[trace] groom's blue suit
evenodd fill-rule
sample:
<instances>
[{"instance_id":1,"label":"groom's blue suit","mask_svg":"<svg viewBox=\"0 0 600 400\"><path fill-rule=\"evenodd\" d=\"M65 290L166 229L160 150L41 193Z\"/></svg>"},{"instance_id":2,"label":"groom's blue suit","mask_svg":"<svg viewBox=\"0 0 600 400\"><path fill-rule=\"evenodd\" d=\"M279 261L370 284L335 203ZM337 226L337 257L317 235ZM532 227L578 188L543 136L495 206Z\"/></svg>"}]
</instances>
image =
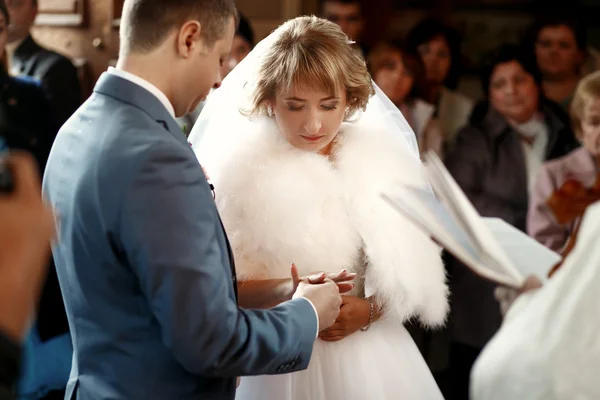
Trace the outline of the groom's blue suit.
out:
<instances>
[{"instance_id":1,"label":"groom's blue suit","mask_svg":"<svg viewBox=\"0 0 600 400\"><path fill-rule=\"evenodd\" d=\"M61 129L53 146L44 177L44 194L57 212L58 236L53 252L72 334L74 354L67 395L83 399L231 399L235 396L235 376L291 372L308 366L318 322L311 304L305 299L293 300L270 310L246 310L237 308L233 259L210 190L197 159L177 123L158 98L141 86L106 72L97 83L93 94Z\"/></svg>"}]
</instances>

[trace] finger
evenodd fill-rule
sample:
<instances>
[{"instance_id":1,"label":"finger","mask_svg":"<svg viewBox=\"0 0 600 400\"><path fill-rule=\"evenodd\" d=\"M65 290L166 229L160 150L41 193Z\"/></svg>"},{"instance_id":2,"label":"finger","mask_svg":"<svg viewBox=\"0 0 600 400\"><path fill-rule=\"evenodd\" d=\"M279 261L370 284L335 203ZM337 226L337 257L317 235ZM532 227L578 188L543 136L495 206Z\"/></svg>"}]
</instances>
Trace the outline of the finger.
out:
<instances>
[{"instance_id":1,"label":"finger","mask_svg":"<svg viewBox=\"0 0 600 400\"><path fill-rule=\"evenodd\" d=\"M41 198L41 180L36 162L32 155L26 152L18 151L11 151L5 160L7 166L12 174L14 185L15 194L38 199Z\"/></svg>"},{"instance_id":2,"label":"finger","mask_svg":"<svg viewBox=\"0 0 600 400\"><path fill-rule=\"evenodd\" d=\"M313 274L306 277L309 283L314 284L319 284L324 282L326 278L326 274L324 273L321 273L317 274Z\"/></svg>"},{"instance_id":3,"label":"finger","mask_svg":"<svg viewBox=\"0 0 600 400\"><path fill-rule=\"evenodd\" d=\"M532 275L528 276L521 290L521 292L526 292L532 290L538 289L542 287L542 283L541 282L536 276Z\"/></svg>"},{"instance_id":4,"label":"finger","mask_svg":"<svg viewBox=\"0 0 600 400\"><path fill-rule=\"evenodd\" d=\"M295 264L293 262L291 265L291 276L294 283L295 284L301 280L299 275L298 270Z\"/></svg>"},{"instance_id":5,"label":"finger","mask_svg":"<svg viewBox=\"0 0 600 400\"><path fill-rule=\"evenodd\" d=\"M320 332L321 333L323 333L335 331L343 331L343 327L340 321L338 320L336 320L332 325L325 329Z\"/></svg>"},{"instance_id":6,"label":"finger","mask_svg":"<svg viewBox=\"0 0 600 400\"><path fill-rule=\"evenodd\" d=\"M321 340L328 342L334 342L342 340L345 337L340 335L341 336L327 337L320 337L320 341Z\"/></svg>"},{"instance_id":7,"label":"finger","mask_svg":"<svg viewBox=\"0 0 600 400\"><path fill-rule=\"evenodd\" d=\"M340 293L345 293L349 292L354 288L354 284L352 283L337 283L338 288Z\"/></svg>"},{"instance_id":8,"label":"finger","mask_svg":"<svg viewBox=\"0 0 600 400\"><path fill-rule=\"evenodd\" d=\"M356 275L355 273L350 273L346 270L345 269L339 272L326 274L328 278L334 281L342 281L354 279Z\"/></svg>"},{"instance_id":9,"label":"finger","mask_svg":"<svg viewBox=\"0 0 600 400\"><path fill-rule=\"evenodd\" d=\"M330 279L335 281L335 280L340 278L346 274L347 272L345 269L341 270L341 271L333 273L328 273L327 276Z\"/></svg>"},{"instance_id":10,"label":"finger","mask_svg":"<svg viewBox=\"0 0 600 400\"><path fill-rule=\"evenodd\" d=\"M335 274L338 276L328 276L328 278L329 278L335 282L348 282L354 280L356 277L356 273L347 273L347 272L343 274Z\"/></svg>"},{"instance_id":11,"label":"finger","mask_svg":"<svg viewBox=\"0 0 600 400\"><path fill-rule=\"evenodd\" d=\"M319 333L319 337L326 337L343 336L344 334L344 330L339 327L334 329L331 329L331 327Z\"/></svg>"}]
</instances>

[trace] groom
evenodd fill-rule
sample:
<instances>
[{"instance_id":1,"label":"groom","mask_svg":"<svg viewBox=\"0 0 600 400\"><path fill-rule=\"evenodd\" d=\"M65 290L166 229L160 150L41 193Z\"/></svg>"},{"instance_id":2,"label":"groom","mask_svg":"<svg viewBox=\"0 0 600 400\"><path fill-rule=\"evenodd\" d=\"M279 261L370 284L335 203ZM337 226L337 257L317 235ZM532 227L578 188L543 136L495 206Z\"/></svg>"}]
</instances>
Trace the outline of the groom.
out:
<instances>
[{"instance_id":1,"label":"groom","mask_svg":"<svg viewBox=\"0 0 600 400\"><path fill-rule=\"evenodd\" d=\"M88 399L234 399L235 376L294 372L307 367L318 330L330 326L337 316L341 302L338 286L329 280L319 286L301 282L291 300L269 310L245 310L237 307L235 272L229 245L203 172L175 119L195 108L213 86L220 83L219 68L231 48L237 15L234 0L125 0L121 23L121 50L118 65L101 76L90 99L65 123L54 144L45 172L44 193L56 211L58 239L53 251L72 334L74 353L67 398Z\"/></svg>"}]
</instances>

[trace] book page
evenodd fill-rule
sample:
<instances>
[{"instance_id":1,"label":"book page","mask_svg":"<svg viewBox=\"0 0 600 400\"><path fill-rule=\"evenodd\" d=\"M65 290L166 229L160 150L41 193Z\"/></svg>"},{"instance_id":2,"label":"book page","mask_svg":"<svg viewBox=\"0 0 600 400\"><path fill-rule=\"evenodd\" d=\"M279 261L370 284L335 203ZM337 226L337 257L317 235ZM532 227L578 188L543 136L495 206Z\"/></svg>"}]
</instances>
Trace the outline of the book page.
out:
<instances>
[{"instance_id":1,"label":"book page","mask_svg":"<svg viewBox=\"0 0 600 400\"><path fill-rule=\"evenodd\" d=\"M513 265L511 260L482 221L481 217L440 160L434 153L429 152L425 155L426 161L425 167L435 192L446 206L457 222L474 242L482 260L486 263L487 267L511 276L515 281L523 283L526 277Z\"/></svg>"},{"instance_id":2,"label":"book page","mask_svg":"<svg viewBox=\"0 0 600 400\"><path fill-rule=\"evenodd\" d=\"M498 218L482 218L484 223L489 229L505 252L507 253L513 264L520 272L523 276L536 275L543 283L547 280L550 269L560 261L562 257L557 253L549 249L523 232L502 220Z\"/></svg>"},{"instance_id":3,"label":"book page","mask_svg":"<svg viewBox=\"0 0 600 400\"><path fill-rule=\"evenodd\" d=\"M394 195L382 194L383 199L392 207L471 269L475 273L484 278L506 286L517 288L523 283L516 279L501 268L490 268L488 261L472 246L471 240L464 230L457 224L449 211L431 193L415 187L403 186L396 191Z\"/></svg>"}]
</instances>

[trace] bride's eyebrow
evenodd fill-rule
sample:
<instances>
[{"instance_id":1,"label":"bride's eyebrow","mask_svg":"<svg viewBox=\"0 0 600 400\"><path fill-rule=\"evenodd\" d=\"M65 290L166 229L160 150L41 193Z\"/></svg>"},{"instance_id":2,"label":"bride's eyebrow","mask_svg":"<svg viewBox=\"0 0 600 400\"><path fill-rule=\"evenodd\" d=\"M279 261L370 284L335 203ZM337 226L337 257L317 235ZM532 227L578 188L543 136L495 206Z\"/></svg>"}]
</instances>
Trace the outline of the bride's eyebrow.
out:
<instances>
[{"instance_id":1,"label":"bride's eyebrow","mask_svg":"<svg viewBox=\"0 0 600 400\"><path fill-rule=\"evenodd\" d=\"M306 102L307 100L296 97L290 97L283 100L288 101L293 101L302 102ZM335 100L339 100L339 97L334 96L330 96L319 100L322 101Z\"/></svg>"}]
</instances>

